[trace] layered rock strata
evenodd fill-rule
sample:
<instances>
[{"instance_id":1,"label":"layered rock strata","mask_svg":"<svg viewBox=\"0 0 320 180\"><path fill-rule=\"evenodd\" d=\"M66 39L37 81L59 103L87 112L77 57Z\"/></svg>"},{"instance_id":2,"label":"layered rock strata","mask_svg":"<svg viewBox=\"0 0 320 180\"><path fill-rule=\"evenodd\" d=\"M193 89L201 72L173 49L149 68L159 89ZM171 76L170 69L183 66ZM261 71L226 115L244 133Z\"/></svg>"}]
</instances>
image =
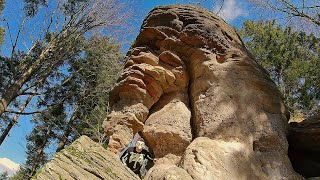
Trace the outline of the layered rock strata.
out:
<instances>
[{"instance_id":1,"label":"layered rock strata","mask_svg":"<svg viewBox=\"0 0 320 180\"><path fill-rule=\"evenodd\" d=\"M130 169L123 165L121 161L110 152L105 149L99 144L94 142L86 136L81 136L67 148L58 153L46 164L37 173L32 179L35 180L71 180L75 179L82 180L90 180L113 179L123 180L125 179L136 180L140 179L137 175L133 173Z\"/></svg>"},{"instance_id":2,"label":"layered rock strata","mask_svg":"<svg viewBox=\"0 0 320 180\"><path fill-rule=\"evenodd\" d=\"M219 17L205 9L192 6L172 5L154 8L145 19L142 25L140 33L127 55L127 60L124 71L111 94L111 103L113 111L105 121L104 125L106 133L110 136L110 150L117 153L123 149L137 131L142 131L149 142L158 160L156 164L149 172L146 179L164 179L166 174L171 177L191 179L301 179L299 175L295 173L287 156L288 144L286 137L287 131L288 113L279 92L267 73L252 57L248 52L234 29L227 24Z\"/></svg>"}]
</instances>

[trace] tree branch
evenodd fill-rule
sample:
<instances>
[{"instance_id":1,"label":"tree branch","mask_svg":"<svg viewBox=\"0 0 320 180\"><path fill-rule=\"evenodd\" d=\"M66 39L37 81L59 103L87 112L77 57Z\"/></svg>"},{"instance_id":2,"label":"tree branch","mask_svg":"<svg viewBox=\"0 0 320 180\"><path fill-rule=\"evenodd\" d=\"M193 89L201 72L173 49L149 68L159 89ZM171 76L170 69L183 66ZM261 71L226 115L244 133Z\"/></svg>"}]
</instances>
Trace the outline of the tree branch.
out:
<instances>
[{"instance_id":1,"label":"tree branch","mask_svg":"<svg viewBox=\"0 0 320 180\"><path fill-rule=\"evenodd\" d=\"M11 59L15 51L15 49L17 45L18 40L22 29L24 27L25 21L27 19L24 19L21 24L18 30L18 32L16 36L15 41L12 45L11 57Z\"/></svg>"},{"instance_id":2,"label":"tree branch","mask_svg":"<svg viewBox=\"0 0 320 180\"><path fill-rule=\"evenodd\" d=\"M1 145L7 136L14 125L18 120L21 114L16 114L7 126L2 133L0 137L0 147ZM18 112L22 113L27 107L28 105L31 101L33 97L34 96L30 95L25 102L24 105L23 105L20 107ZM34 92L36 90L35 88Z\"/></svg>"},{"instance_id":3,"label":"tree branch","mask_svg":"<svg viewBox=\"0 0 320 180\"><path fill-rule=\"evenodd\" d=\"M27 112L18 111L10 110L6 109L5 112L8 113L17 114L24 115L28 115L37 114L41 113L41 111Z\"/></svg>"},{"instance_id":4,"label":"tree branch","mask_svg":"<svg viewBox=\"0 0 320 180\"><path fill-rule=\"evenodd\" d=\"M271 4L268 5L273 9L287 14L296 17L304 18L310 21L318 26L320 26L320 21L316 19L308 14L307 14L302 11L298 11L300 10L291 3L286 0L281 0L282 4L286 7L282 8L280 8L275 6ZM317 7L319 6L314 6ZM309 6L308 8L310 8Z\"/></svg>"},{"instance_id":5,"label":"tree branch","mask_svg":"<svg viewBox=\"0 0 320 180\"><path fill-rule=\"evenodd\" d=\"M19 95L30 95L37 96L46 94L48 92L25 92L23 93L19 93Z\"/></svg>"},{"instance_id":6,"label":"tree branch","mask_svg":"<svg viewBox=\"0 0 320 180\"><path fill-rule=\"evenodd\" d=\"M13 40L12 35L8 21L5 19L2 20L6 22L6 25L8 30L11 43L12 47L13 45Z\"/></svg>"}]
</instances>

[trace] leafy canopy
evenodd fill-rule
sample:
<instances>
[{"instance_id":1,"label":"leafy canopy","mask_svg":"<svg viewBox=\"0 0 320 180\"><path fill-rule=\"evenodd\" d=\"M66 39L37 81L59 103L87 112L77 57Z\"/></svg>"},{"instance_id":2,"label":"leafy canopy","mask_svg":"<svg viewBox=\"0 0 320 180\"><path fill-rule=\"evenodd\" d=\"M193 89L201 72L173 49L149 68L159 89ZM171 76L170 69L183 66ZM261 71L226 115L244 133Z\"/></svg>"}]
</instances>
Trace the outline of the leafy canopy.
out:
<instances>
[{"instance_id":1,"label":"leafy canopy","mask_svg":"<svg viewBox=\"0 0 320 180\"><path fill-rule=\"evenodd\" d=\"M264 21L260 20L256 22L252 21L245 21L239 32L246 46L260 64L267 69L271 76L282 93L291 113L298 111L302 112L304 114L310 114L319 113L320 101L320 39L311 34L309 35L303 32L294 31L289 27L285 28L273 21Z\"/></svg>"}]
</instances>

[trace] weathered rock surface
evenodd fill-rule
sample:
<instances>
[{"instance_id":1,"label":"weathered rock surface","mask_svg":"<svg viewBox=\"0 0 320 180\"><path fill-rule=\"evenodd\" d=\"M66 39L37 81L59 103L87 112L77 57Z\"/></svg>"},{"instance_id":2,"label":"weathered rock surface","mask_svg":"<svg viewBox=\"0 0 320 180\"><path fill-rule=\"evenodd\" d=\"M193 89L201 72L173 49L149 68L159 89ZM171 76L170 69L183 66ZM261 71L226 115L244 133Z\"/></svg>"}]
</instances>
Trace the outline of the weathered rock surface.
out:
<instances>
[{"instance_id":1,"label":"weathered rock surface","mask_svg":"<svg viewBox=\"0 0 320 180\"><path fill-rule=\"evenodd\" d=\"M295 170L299 173L305 177L320 177L320 118L320 114L306 119L298 123L294 122L290 123L290 131L288 140L289 142L289 156Z\"/></svg>"},{"instance_id":2,"label":"weathered rock surface","mask_svg":"<svg viewBox=\"0 0 320 180\"><path fill-rule=\"evenodd\" d=\"M154 179L163 179L166 172L173 174L186 170L193 179L299 179L303 178L294 171L287 155L288 151L287 132L288 112L282 100L281 95L265 70L251 57L233 28L228 25L219 17L205 9L192 6L178 5L155 7L144 20L140 33L127 55L127 61L124 72L113 90L111 95L112 113L105 121L104 125L106 133L110 136L110 148L117 152L129 143L135 132L142 130L157 158L165 157L170 154L180 158L179 164L171 164L164 161L153 168L151 173L148 177Z\"/></svg>"},{"instance_id":3,"label":"weathered rock surface","mask_svg":"<svg viewBox=\"0 0 320 180\"><path fill-rule=\"evenodd\" d=\"M94 142L86 136L82 136L74 142L68 147L55 155L50 162L49 162L41 169L38 172L32 179L47 180L51 179L56 180L60 179L67 180L75 179L86 180L117 179L121 180L126 179L141 179L129 169L123 165L117 157L112 153L108 151L98 144Z\"/></svg>"},{"instance_id":4,"label":"weathered rock surface","mask_svg":"<svg viewBox=\"0 0 320 180\"><path fill-rule=\"evenodd\" d=\"M258 166L256 160L253 155L253 151L242 143L234 141L214 140L204 137L199 137L194 140L186 150L183 158L182 159L181 166L191 175L193 179L260 179L267 179L267 178L262 171L262 167Z\"/></svg>"},{"instance_id":5,"label":"weathered rock surface","mask_svg":"<svg viewBox=\"0 0 320 180\"><path fill-rule=\"evenodd\" d=\"M271 160L267 162L260 159L258 154L244 144L236 141L215 140L205 137L197 137L186 150L185 154L181 160L180 166L184 169L191 175L193 179L208 179L206 180L215 179L282 179L283 175L288 173L286 168L280 167L277 159L281 159L282 162L290 163L287 157L283 157L281 153L275 154L269 154ZM294 179L298 177L294 174L286 176L286 179Z\"/></svg>"},{"instance_id":6,"label":"weathered rock surface","mask_svg":"<svg viewBox=\"0 0 320 180\"><path fill-rule=\"evenodd\" d=\"M190 128L191 113L188 107L188 99L184 96L187 94L177 93L170 93L164 95L158 102L155 107L151 110L151 114L148 118L145 124L143 132L150 145L153 147L155 156L159 158L164 156L170 153L178 155L182 155L187 146L189 145L192 140L191 127Z\"/></svg>"},{"instance_id":7,"label":"weathered rock surface","mask_svg":"<svg viewBox=\"0 0 320 180\"><path fill-rule=\"evenodd\" d=\"M144 179L147 180L156 180L154 179L161 180L192 180L192 178L187 172L187 171L174 165L166 164L159 164L161 165L156 165L152 168L149 171Z\"/></svg>"}]
</instances>

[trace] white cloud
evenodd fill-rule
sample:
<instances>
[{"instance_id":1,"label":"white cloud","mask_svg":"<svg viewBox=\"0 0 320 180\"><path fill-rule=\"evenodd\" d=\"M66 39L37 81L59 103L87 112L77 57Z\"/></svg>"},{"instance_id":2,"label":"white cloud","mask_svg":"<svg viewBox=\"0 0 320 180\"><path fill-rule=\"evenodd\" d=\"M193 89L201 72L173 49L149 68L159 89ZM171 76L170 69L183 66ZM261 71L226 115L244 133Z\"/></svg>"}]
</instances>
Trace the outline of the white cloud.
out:
<instances>
[{"instance_id":1,"label":"white cloud","mask_svg":"<svg viewBox=\"0 0 320 180\"><path fill-rule=\"evenodd\" d=\"M218 15L224 19L226 21L230 23L231 22L235 19L241 16L247 16L248 14L249 13L245 10L243 8L241 4L236 2L238 0L224 0L224 2L222 8L220 7L222 6L215 6L213 12L218 13Z\"/></svg>"},{"instance_id":2,"label":"white cloud","mask_svg":"<svg viewBox=\"0 0 320 180\"><path fill-rule=\"evenodd\" d=\"M9 176L13 175L15 172L19 170L19 167L20 165L14 162L9 159L5 158L0 158L0 173L7 171Z\"/></svg>"}]
</instances>

